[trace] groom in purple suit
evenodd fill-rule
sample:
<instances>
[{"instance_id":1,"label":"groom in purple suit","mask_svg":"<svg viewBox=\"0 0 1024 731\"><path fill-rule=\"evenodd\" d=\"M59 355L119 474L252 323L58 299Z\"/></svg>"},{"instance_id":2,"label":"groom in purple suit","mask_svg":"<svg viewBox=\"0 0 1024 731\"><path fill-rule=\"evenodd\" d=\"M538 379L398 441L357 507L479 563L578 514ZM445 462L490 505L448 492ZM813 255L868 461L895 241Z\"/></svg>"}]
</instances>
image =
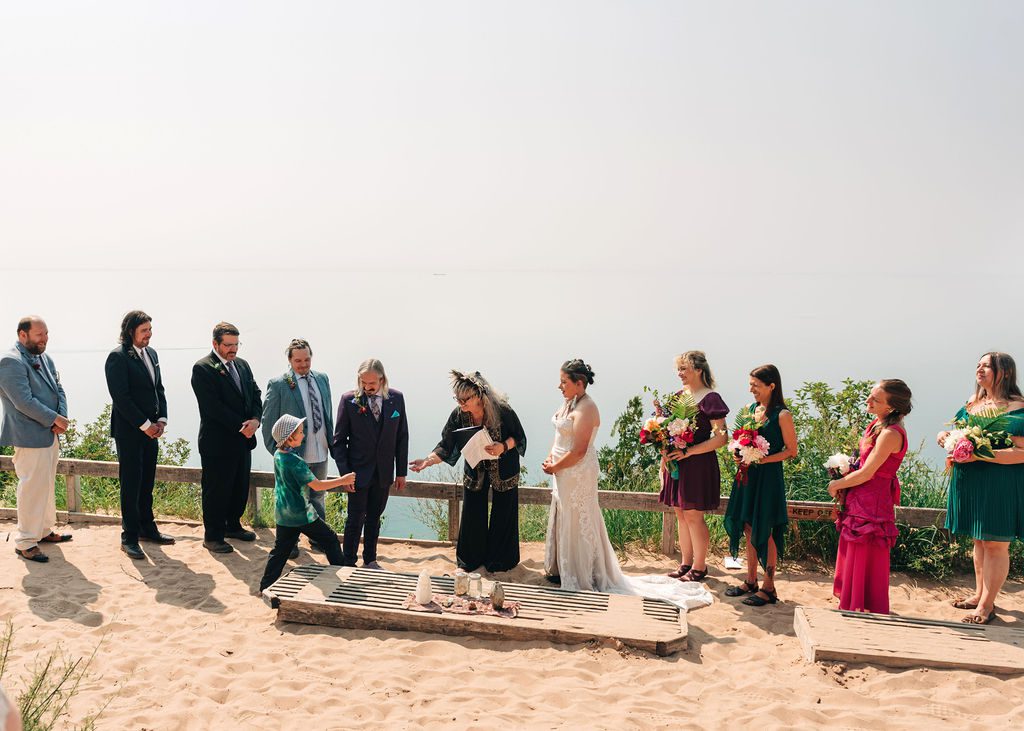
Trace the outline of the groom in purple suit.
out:
<instances>
[{"instance_id":1,"label":"groom in purple suit","mask_svg":"<svg viewBox=\"0 0 1024 731\"><path fill-rule=\"evenodd\" d=\"M377 545L382 517L392 484L400 491L405 485L408 466L408 426L403 394L389 387L383 366L378 359L368 359L358 367L356 390L347 392L340 397L331 452L342 475L352 472L356 473L355 492L348 495L348 508L343 540L345 565L356 566L361 533L364 539L363 566L380 569L377 559Z\"/></svg>"}]
</instances>

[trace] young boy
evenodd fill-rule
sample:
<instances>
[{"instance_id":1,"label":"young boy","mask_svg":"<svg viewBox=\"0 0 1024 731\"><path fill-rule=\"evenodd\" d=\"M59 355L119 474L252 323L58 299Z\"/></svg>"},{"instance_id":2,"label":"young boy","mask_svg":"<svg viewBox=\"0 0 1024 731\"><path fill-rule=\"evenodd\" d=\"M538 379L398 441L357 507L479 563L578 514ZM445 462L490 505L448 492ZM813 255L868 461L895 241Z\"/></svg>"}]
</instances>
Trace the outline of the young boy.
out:
<instances>
[{"instance_id":1,"label":"young boy","mask_svg":"<svg viewBox=\"0 0 1024 731\"><path fill-rule=\"evenodd\" d=\"M317 480L305 462L294 451L303 441L303 419L285 413L273 425L272 436L278 448L274 457L276 542L270 553L265 571L259 586L260 593L279 578L292 550L297 545L299 534L304 534L324 548L330 565L343 565L344 561L337 534L319 517L309 500L309 490L323 491L342 486L348 492L354 491L355 473L328 480Z\"/></svg>"}]
</instances>

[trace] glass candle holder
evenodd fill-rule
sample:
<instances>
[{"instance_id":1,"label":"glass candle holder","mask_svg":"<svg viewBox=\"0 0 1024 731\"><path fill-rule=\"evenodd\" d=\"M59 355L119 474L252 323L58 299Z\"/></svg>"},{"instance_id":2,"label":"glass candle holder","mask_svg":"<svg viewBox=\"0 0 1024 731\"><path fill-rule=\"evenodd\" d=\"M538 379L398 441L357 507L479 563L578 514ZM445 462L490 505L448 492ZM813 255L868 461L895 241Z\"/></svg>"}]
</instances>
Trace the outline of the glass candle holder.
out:
<instances>
[{"instance_id":1,"label":"glass candle holder","mask_svg":"<svg viewBox=\"0 0 1024 731\"><path fill-rule=\"evenodd\" d=\"M480 597L482 594L482 584L481 575L475 572L468 574L469 584L469 595L475 597Z\"/></svg>"}]
</instances>

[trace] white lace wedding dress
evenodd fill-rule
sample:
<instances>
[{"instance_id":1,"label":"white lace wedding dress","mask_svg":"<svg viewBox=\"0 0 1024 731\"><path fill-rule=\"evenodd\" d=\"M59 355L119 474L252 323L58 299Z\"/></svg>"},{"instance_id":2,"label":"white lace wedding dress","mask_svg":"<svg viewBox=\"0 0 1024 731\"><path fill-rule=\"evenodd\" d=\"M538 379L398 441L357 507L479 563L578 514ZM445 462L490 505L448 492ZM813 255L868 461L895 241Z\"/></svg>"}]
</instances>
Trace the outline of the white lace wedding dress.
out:
<instances>
[{"instance_id":1,"label":"white lace wedding dress","mask_svg":"<svg viewBox=\"0 0 1024 731\"><path fill-rule=\"evenodd\" d=\"M553 475L553 488L546 541L545 570L548 575L559 576L562 589L638 595L666 599L685 609L709 605L712 596L703 585L696 582L683 582L664 576L627 577L622 573L615 553L610 543L597 496L599 467L595 445L596 427L585 456L580 462ZM555 440L551 455L556 459L571 451L573 444L573 420L567 415L556 414L552 420L555 427Z\"/></svg>"}]
</instances>

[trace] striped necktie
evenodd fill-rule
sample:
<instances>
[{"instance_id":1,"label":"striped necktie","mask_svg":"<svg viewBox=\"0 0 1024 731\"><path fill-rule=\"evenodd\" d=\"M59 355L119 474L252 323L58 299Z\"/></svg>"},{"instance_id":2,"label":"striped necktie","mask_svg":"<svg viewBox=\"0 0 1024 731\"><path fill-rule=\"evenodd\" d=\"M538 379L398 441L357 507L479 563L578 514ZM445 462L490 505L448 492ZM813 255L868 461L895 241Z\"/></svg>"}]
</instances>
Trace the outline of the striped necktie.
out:
<instances>
[{"instance_id":1,"label":"striped necktie","mask_svg":"<svg viewBox=\"0 0 1024 731\"><path fill-rule=\"evenodd\" d=\"M313 433L319 432L322 428L323 420L318 391L314 380L310 375L302 376L306 381L311 410L311 416L313 429Z\"/></svg>"}]
</instances>

